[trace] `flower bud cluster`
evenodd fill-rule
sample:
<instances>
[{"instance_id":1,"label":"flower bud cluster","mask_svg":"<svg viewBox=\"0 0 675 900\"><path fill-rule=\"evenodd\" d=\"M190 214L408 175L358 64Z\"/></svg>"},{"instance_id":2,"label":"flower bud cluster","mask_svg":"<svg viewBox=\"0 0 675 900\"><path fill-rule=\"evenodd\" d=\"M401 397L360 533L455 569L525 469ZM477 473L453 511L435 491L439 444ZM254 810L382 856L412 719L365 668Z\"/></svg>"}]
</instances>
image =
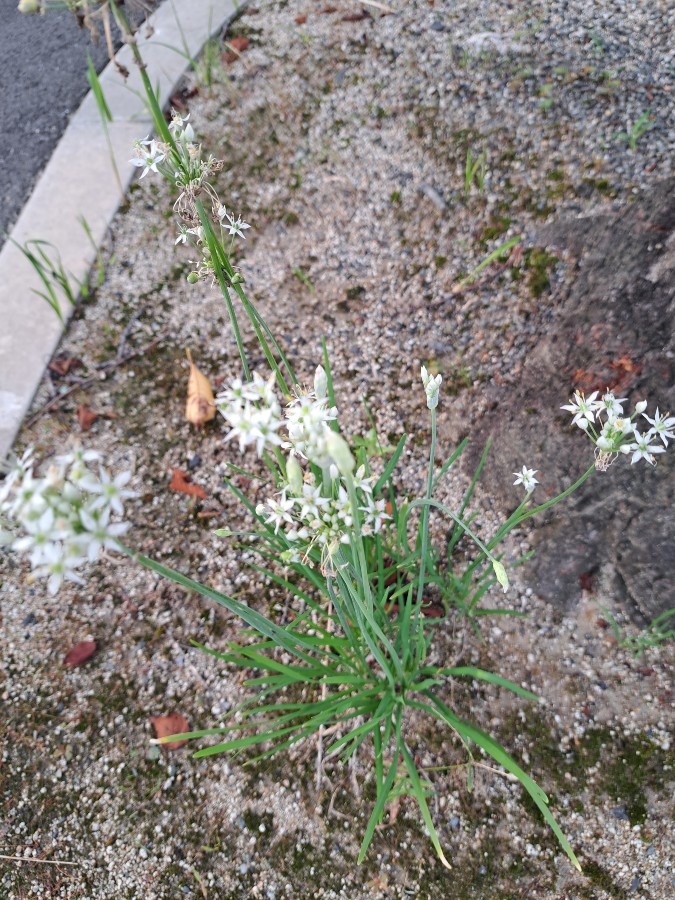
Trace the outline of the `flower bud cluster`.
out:
<instances>
[{"instance_id":1,"label":"flower bud cluster","mask_svg":"<svg viewBox=\"0 0 675 900\"><path fill-rule=\"evenodd\" d=\"M134 142L134 156L130 161L131 165L142 168L141 179L149 172L163 175L194 196L206 185L207 179L222 168L223 163L212 156L203 160L201 145L196 142L194 131L189 121L189 116L183 117L174 111L168 128L172 141L163 141L148 137ZM198 221L191 215L189 224L197 225ZM211 192L207 186L207 191L211 196Z\"/></svg>"},{"instance_id":2,"label":"flower bud cluster","mask_svg":"<svg viewBox=\"0 0 675 900\"><path fill-rule=\"evenodd\" d=\"M308 562L307 551L316 544L323 550L350 543L349 533L354 529L354 513L347 486L346 476L341 476L336 466L332 465L320 480L311 470L306 470L302 484L288 482L277 495L258 505L256 512L269 524L274 525L275 533L282 527L288 540L293 546L284 555L284 562ZM379 533L385 520L392 518L386 510L384 499L374 499L373 494L376 477L366 474L365 466L361 465L354 474L353 479L361 521L361 533L366 536ZM295 458L290 456L289 467Z\"/></svg>"},{"instance_id":3,"label":"flower bud cluster","mask_svg":"<svg viewBox=\"0 0 675 900\"><path fill-rule=\"evenodd\" d=\"M274 387L274 374L266 381L255 373L250 382L235 381L230 388L216 397L216 407L232 427L225 440L238 438L242 452L247 446L255 444L259 458L267 448L282 447L323 468L334 462L330 450L330 430L328 423L337 419L337 407L329 407L327 396L317 396L316 390L303 391L299 390L286 407L284 418ZM278 432L282 426L286 429L287 439L283 440ZM315 382L321 383L322 368L318 367Z\"/></svg>"},{"instance_id":4,"label":"flower bud cluster","mask_svg":"<svg viewBox=\"0 0 675 900\"><path fill-rule=\"evenodd\" d=\"M596 468L605 469L618 453L626 455L632 454L631 464L643 459L651 465L655 465L654 455L666 452L669 440L675 439L675 417L670 417L668 413L661 415L657 406L654 418L646 414L647 402L642 400L636 404L633 414L628 417L624 412L625 398L616 398L610 390L599 399L597 390L588 397L577 390L569 403L560 407L573 414L573 423L579 426L589 437L596 447ZM646 431L639 431L637 419L641 416L652 426Z\"/></svg>"},{"instance_id":5,"label":"flower bud cluster","mask_svg":"<svg viewBox=\"0 0 675 900\"><path fill-rule=\"evenodd\" d=\"M104 549L117 549L117 540L128 530L128 523L121 521L111 522L111 515L124 515L124 500L137 495L125 487L131 478L131 472L123 472L113 479L100 464L96 475L88 465L99 461L99 455L94 451L77 448L68 454L58 457L42 476L36 475L32 449L28 450L8 472L0 488L0 515L2 543L21 553L27 554L35 577L47 577L49 593L56 594L65 579L78 583L84 582L76 570L88 562L95 562Z\"/></svg>"}]
</instances>

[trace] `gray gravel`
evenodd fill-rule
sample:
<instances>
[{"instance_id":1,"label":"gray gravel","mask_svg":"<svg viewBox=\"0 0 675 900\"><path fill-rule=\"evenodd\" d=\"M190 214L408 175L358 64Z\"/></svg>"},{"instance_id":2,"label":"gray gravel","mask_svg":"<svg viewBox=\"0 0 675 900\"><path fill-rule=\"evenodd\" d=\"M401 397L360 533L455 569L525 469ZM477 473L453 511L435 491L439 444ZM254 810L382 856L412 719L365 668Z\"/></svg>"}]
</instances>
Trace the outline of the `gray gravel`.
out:
<instances>
[{"instance_id":1,"label":"gray gravel","mask_svg":"<svg viewBox=\"0 0 675 900\"><path fill-rule=\"evenodd\" d=\"M436 865L414 806L404 801L396 821L382 828L363 867L354 861L370 807L369 760L363 753L355 773L363 794L355 793L350 772L330 767L320 795L313 788L314 746L300 746L287 757L249 768L236 758L194 761L185 749L159 757L149 744L149 717L176 709L196 727L217 725L247 692L241 677L190 645L192 639L220 648L236 636L236 623L211 606L118 560L96 566L86 590L67 588L52 600L40 584L26 585L24 565L9 554L2 560L4 716L0 853L78 862L78 867L6 862L0 881L6 897L404 898L671 898L673 891L672 650L655 648L636 660L617 645L600 606L611 609L626 634L636 633L605 586L593 597L581 591L566 616L545 605L515 571L511 593L489 599L530 615L489 621L481 642L450 621L439 632L433 655L493 669L540 694L539 707L477 685L455 688L449 701L500 739L539 779L583 863L585 876L575 874L538 818L522 807L520 788L488 772L479 773L471 796L458 772L436 772L433 812L455 869L450 875ZM670 172L674 144L672 47L668 43L669 4L585 3L578 1L521 8L495 3L408 3L395 15L344 21L360 7L339 2L332 13L267 1L233 27L252 44L215 89L191 101L191 121L209 149L228 161L219 186L223 197L253 225L239 261L253 297L308 381L319 358L322 333L329 343L343 427L355 435L369 428L361 400L368 400L385 440L412 432L400 490L415 492L425 476L426 420L417 375L420 363L438 365L445 378L438 439L448 453L459 439L442 410L472 390L465 428L483 414L479 387L490 378L515 379L526 353L551 320L558 286L570 274L561 260L538 297L522 250L480 288L457 290L458 281L502 241L519 234L527 252L541 221L600 208L610 212ZM146 177L112 227L105 283L74 320L60 350L85 363L70 379L45 379L34 410L115 354L124 328L128 350L162 337L156 349L77 390L23 431L18 442L48 454L74 436L105 453L113 467L133 466L140 499L130 507L135 545L262 609L283 609L284 596L246 570L247 554L235 554L211 532L241 514L221 483L226 460L238 461L219 421L194 434L183 419L186 345L214 384L237 374L236 350L216 291L184 282L190 252L175 248L168 190ZM411 721L422 766L442 766L460 759L451 737ZM209 498L200 503L166 490L172 468L189 464ZM81 669L64 670L61 659L74 642L97 639L99 652ZM486 154L485 186L464 191L466 150ZM499 519L488 498L478 495L476 528L488 535ZM654 120L633 150L621 138L648 108ZM78 436L74 414L83 402L101 415L90 432ZM456 505L467 484L455 474L444 485L440 498ZM526 533L508 547L511 560L529 548ZM297 267L312 281L313 292L292 273Z\"/></svg>"}]
</instances>

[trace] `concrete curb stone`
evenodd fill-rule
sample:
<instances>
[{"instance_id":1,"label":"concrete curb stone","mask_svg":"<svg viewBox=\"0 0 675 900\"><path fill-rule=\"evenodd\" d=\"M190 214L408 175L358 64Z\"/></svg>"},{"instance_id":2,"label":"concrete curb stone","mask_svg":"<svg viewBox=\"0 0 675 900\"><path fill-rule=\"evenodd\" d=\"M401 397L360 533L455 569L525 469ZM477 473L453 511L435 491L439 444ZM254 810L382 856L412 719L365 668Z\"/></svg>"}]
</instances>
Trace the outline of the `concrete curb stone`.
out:
<instances>
[{"instance_id":1,"label":"concrete curb stone","mask_svg":"<svg viewBox=\"0 0 675 900\"><path fill-rule=\"evenodd\" d=\"M95 99L90 91L71 120L0 253L0 461L7 456L45 370L61 338L63 326L46 302L32 291L42 287L38 277L15 243L36 239L47 241L57 247L64 269L79 282L86 277L95 258L95 250L80 223L85 218L97 246L101 244L123 198L117 184ZM192 57L197 56L207 39L235 17L243 5L233 0L166 0L149 19L150 33L139 32L138 43L152 84L159 87L161 103L165 105L186 70L186 59L181 53L184 39ZM140 76L129 47L122 47L116 58L130 72L126 85L111 62L99 77L113 120L108 129L113 152L125 192L138 170L129 164L134 139L143 138L151 131L151 119L143 103ZM66 321L73 309L62 309Z\"/></svg>"}]
</instances>

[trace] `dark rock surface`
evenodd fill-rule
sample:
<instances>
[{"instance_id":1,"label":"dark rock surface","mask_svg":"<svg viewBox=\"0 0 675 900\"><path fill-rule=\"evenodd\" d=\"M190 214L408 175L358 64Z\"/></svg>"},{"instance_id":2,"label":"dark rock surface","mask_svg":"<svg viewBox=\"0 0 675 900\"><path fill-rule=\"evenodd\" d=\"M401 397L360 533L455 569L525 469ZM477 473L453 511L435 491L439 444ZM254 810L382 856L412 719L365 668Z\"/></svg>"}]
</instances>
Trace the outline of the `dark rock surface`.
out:
<instances>
[{"instance_id":1,"label":"dark rock surface","mask_svg":"<svg viewBox=\"0 0 675 900\"><path fill-rule=\"evenodd\" d=\"M564 286L560 289L553 321L526 362L517 388L492 385L486 390L491 412L483 419L467 461L474 464L487 436L492 433L497 450L481 481L505 508L514 503L513 480L506 468L511 460L538 469L539 486L534 496L541 502L573 483L592 462L592 445L559 407L577 388L587 393L612 387L618 397L628 397L632 408L639 399L647 399L650 416L658 405L662 414L675 408L675 179L670 179L616 213L558 222L543 228L537 241L566 256L568 268ZM582 587L592 589L600 575L614 579L613 587L623 593L648 620L675 605L675 447L652 468L643 461L631 466L629 457L619 457L607 472L596 472L570 499L544 514L532 534L537 554L527 565L534 590L549 600L566 608L578 598ZM650 426L641 418L643 432Z\"/></svg>"}]
</instances>

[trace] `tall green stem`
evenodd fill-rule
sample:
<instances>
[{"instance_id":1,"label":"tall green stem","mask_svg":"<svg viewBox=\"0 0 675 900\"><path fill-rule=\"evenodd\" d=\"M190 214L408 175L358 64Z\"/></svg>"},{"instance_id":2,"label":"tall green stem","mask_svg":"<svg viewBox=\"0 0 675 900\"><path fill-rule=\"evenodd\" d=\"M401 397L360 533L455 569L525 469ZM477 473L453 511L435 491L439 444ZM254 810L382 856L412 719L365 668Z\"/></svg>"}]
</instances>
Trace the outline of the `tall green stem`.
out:
<instances>
[{"instance_id":1,"label":"tall green stem","mask_svg":"<svg viewBox=\"0 0 675 900\"><path fill-rule=\"evenodd\" d=\"M589 467L583 475L568 488L555 497L536 507L523 513L519 512L521 508L500 527L495 535L487 545L491 549L494 547L514 528L529 518L553 506L571 494L581 486L590 476L595 470L595 463Z\"/></svg>"},{"instance_id":2,"label":"tall green stem","mask_svg":"<svg viewBox=\"0 0 675 900\"><path fill-rule=\"evenodd\" d=\"M428 549L428 528L430 507L427 503L423 508L421 523L421 554L417 594L417 603L420 604L423 597L426 560ZM434 481L434 472L436 445L436 408L431 408L431 442L427 486L425 497L427 501L431 501Z\"/></svg>"},{"instance_id":3,"label":"tall green stem","mask_svg":"<svg viewBox=\"0 0 675 900\"><path fill-rule=\"evenodd\" d=\"M145 64L137 45L133 30L124 9L114 0L110 0L110 6L118 26L124 35L126 43L130 46L131 51L139 70L155 127L164 142L169 145L174 153L178 156L178 152L175 141L168 127L158 100L147 73Z\"/></svg>"}]
</instances>

